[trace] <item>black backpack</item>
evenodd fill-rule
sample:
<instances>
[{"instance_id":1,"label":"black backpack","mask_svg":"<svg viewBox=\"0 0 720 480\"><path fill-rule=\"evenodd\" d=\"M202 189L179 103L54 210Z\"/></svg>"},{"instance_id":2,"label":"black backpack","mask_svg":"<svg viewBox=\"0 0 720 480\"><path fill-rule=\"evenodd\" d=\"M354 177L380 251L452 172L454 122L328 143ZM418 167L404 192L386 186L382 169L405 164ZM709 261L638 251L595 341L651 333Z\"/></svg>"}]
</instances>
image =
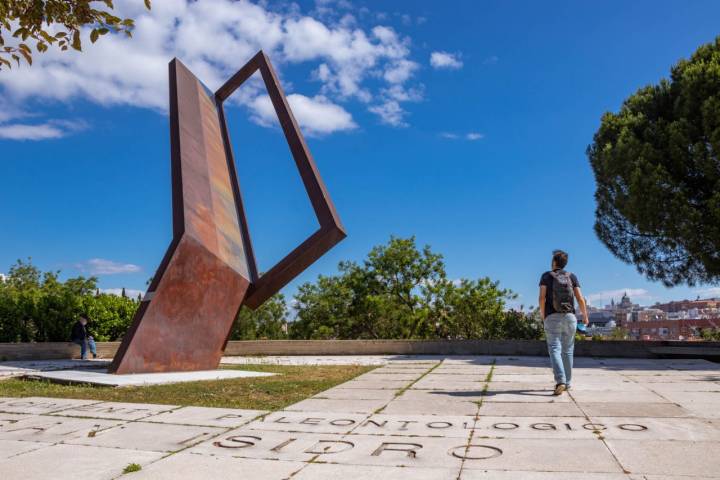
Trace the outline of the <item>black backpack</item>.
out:
<instances>
[{"instance_id":1,"label":"black backpack","mask_svg":"<svg viewBox=\"0 0 720 480\"><path fill-rule=\"evenodd\" d=\"M570 273L561 270L549 272L553 279L552 297L552 303L554 310L558 313L572 313L574 310L574 295L573 284Z\"/></svg>"}]
</instances>

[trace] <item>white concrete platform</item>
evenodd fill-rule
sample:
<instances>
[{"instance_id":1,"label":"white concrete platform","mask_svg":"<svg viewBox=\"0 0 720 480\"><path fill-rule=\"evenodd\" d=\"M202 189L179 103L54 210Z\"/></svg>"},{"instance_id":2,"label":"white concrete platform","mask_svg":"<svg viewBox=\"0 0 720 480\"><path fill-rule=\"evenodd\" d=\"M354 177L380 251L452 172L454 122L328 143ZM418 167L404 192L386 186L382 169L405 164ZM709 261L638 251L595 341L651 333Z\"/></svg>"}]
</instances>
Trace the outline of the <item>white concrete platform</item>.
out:
<instances>
[{"instance_id":1,"label":"white concrete platform","mask_svg":"<svg viewBox=\"0 0 720 480\"><path fill-rule=\"evenodd\" d=\"M41 371L24 374L25 378L31 379L46 380L57 383L72 384L87 384L100 386L117 387L142 386L168 384L201 381L222 380L242 378L271 376L275 373L234 370L219 370L184 372L138 374L128 374L124 375L110 374L103 371L83 370L59 370L57 371Z\"/></svg>"}]
</instances>

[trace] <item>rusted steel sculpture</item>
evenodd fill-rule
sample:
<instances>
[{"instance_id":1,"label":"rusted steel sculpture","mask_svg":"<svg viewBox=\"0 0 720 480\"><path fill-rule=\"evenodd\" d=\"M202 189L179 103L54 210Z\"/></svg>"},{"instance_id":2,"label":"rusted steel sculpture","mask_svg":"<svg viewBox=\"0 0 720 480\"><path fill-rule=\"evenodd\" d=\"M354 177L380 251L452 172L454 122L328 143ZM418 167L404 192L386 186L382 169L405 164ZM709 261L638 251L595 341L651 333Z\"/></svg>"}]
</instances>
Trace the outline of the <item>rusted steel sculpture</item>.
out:
<instances>
[{"instance_id":1,"label":"rusted steel sculpture","mask_svg":"<svg viewBox=\"0 0 720 480\"><path fill-rule=\"evenodd\" d=\"M255 309L346 236L341 223L267 56L261 50L213 95L177 58L170 63L170 108L173 209L173 239L159 267L110 367L110 372L119 374L156 372L208 370L217 368L236 316L242 304ZM319 229L263 275L258 275L223 109L223 102L257 70L259 70L320 225Z\"/></svg>"}]
</instances>

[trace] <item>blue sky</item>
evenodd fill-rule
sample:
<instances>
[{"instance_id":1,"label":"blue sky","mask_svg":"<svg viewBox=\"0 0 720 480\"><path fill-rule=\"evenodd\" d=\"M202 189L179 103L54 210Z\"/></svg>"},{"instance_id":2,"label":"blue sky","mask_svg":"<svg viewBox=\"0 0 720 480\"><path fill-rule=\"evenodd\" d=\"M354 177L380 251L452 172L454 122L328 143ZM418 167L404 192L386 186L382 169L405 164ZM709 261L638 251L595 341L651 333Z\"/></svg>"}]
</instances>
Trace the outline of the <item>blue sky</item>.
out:
<instances>
[{"instance_id":1,"label":"blue sky","mask_svg":"<svg viewBox=\"0 0 720 480\"><path fill-rule=\"evenodd\" d=\"M626 289L640 303L720 294L717 286L663 288L614 258L594 236L594 180L584 152L604 112L617 110L623 99L640 87L668 75L670 66L719 34L720 4L715 1L671 2L667 1L543 2L520 1L396 2L342 1L253 3L212 0L189 4L182 0L159 0L150 14L143 12L140 1L117 2L120 12L138 19L134 39L106 38L78 53L36 55L35 64L0 73L0 273L17 259L30 256L41 269L99 276L101 288L143 290L171 239L171 220L167 102L167 63L176 55L213 89L262 47L274 63L349 236L284 290L291 296L299 282L335 272L338 260L363 258L372 246L386 242L390 235L410 236L444 254L451 278L490 276L520 294L518 304L535 305L539 274L547 268L552 248L570 251L570 264L594 306L602 304ZM281 134L270 116L259 83L250 83L233 97L228 116L259 267L268 268L313 231L315 222Z\"/></svg>"}]
</instances>

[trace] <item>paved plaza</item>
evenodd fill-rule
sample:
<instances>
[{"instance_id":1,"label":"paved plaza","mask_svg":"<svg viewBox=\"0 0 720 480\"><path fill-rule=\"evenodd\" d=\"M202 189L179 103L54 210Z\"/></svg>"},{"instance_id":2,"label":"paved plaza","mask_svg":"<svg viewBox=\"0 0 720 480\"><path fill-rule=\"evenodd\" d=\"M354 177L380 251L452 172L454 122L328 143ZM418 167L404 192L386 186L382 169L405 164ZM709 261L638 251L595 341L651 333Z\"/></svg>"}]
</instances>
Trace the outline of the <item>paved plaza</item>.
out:
<instances>
[{"instance_id":1,"label":"paved plaza","mask_svg":"<svg viewBox=\"0 0 720 480\"><path fill-rule=\"evenodd\" d=\"M453 479L610 480L681 480L720 478L720 365L699 360L577 359L572 391L559 397L550 396L553 380L545 357L390 357L318 359L295 357L293 363L339 363L372 362L380 367L339 386L275 412L40 398L0 398L0 479L191 479L214 478L267 480L394 479L435 480ZM139 472L123 474L123 469L133 462L143 467Z\"/></svg>"}]
</instances>

